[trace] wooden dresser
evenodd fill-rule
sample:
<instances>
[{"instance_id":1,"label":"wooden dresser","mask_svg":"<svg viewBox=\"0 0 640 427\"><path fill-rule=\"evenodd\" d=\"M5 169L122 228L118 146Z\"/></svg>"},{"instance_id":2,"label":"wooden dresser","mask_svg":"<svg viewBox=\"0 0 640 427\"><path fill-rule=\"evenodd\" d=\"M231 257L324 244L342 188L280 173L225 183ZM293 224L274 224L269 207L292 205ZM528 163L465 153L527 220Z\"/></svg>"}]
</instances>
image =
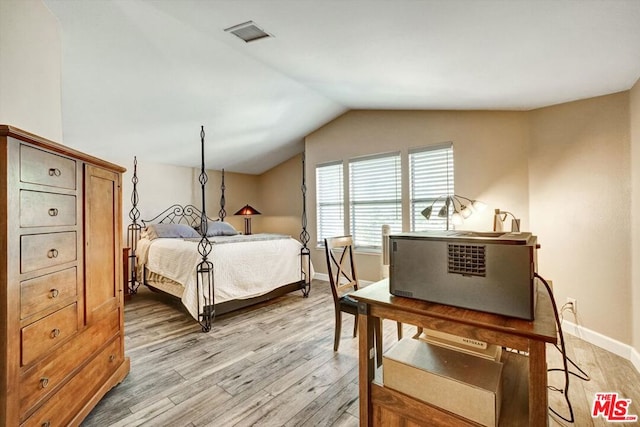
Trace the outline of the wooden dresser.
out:
<instances>
[{"instance_id":1,"label":"wooden dresser","mask_svg":"<svg viewBox=\"0 0 640 427\"><path fill-rule=\"evenodd\" d=\"M124 357L121 198L121 181L123 168L65 147L10 126L0 125L0 178L2 190L0 202L2 233L0 237L0 426L53 426L78 425L108 390L122 381L129 371L129 359Z\"/></svg>"}]
</instances>

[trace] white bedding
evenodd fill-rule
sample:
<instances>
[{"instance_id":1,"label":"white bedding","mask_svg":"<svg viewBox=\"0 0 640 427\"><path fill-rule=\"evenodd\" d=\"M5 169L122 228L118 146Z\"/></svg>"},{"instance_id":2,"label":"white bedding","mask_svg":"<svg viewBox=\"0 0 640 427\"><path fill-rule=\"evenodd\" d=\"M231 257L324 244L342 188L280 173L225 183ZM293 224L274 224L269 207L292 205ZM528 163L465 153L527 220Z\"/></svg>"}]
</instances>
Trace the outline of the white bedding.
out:
<instances>
[{"instance_id":1,"label":"white bedding","mask_svg":"<svg viewBox=\"0 0 640 427\"><path fill-rule=\"evenodd\" d=\"M262 295L280 286L301 280L300 243L288 236L264 235L247 236L219 237L210 238L212 249L208 259L214 266L214 300L216 304L236 299L246 299ZM160 238L152 240L143 239L138 242L137 253L139 265L146 264L147 269L180 283L185 287L181 298L183 303L191 315L198 321L196 278L196 266L202 259L197 250L198 241L194 240ZM210 301L201 301L201 304L210 305Z\"/></svg>"}]
</instances>

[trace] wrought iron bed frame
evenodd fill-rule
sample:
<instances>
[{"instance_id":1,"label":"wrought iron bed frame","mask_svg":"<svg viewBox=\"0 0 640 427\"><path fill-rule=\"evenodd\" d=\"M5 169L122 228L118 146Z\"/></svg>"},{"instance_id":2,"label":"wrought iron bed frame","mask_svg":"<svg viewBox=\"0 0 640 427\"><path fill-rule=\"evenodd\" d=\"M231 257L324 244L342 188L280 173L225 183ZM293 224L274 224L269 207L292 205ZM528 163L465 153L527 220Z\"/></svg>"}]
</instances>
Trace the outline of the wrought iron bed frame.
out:
<instances>
[{"instance_id":1,"label":"wrought iron bed frame","mask_svg":"<svg viewBox=\"0 0 640 427\"><path fill-rule=\"evenodd\" d=\"M310 236L307 230L305 153L302 154L302 183L301 188L303 200L300 241L302 245L300 252L300 264L301 280L281 286L261 296L239 300L233 300L216 304L214 300L214 287L213 264L207 259L213 247L207 237L208 217L205 210L205 188L208 178L205 168L204 155L204 128L201 127L201 171L199 177L201 187L202 207L201 211L196 206L174 204L153 218L146 220L140 218L140 212L137 207L139 200L137 189L137 160L135 156L132 181L133 186L131 198L132 207L129 213L130 223L127 228L127 245L130 249L129 256L129 276L127 286L130 294L136 294L141 283L154 290L161 291L147 283L146 266L143 266L142 282L138 276L137 268L137 245L142 229L148 223L183 223L194 227L199 226L201 238L197 248L202 260L196 267L197 281L199 323L203 332L209 332L216 316L256 304L300 289L304 298L308 297L311 289L311 255L308 246ZM218 216L222 222L226 216L225 205L225 185L224 168L221 172L221 195ZM206 302L201 307L200 300Z\"/></svg>"}]
</instances>

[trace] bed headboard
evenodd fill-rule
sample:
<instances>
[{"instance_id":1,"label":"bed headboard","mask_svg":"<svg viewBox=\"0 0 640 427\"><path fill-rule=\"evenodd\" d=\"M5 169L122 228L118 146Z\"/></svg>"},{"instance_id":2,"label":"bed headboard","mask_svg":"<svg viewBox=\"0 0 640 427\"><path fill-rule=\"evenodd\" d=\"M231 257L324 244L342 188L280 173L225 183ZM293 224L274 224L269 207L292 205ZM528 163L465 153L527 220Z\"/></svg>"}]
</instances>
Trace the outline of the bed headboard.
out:
<instances>
[{"instance_id":1,"label":"bed headboard","mask_svg":"<svg viewBox=\"0 0 640 427\"><path fill-rule=\"evenodd\" d=\"M153 218L149 219L140 219L144 228L149 224L167 224L171 223L178 224L185 224L195 228L199 227L200 225L202 214L201 210L190 204L186 205L174 204ZM212 219L207 217L209 221L217 221Z\"/></svg>"}]
</instances>

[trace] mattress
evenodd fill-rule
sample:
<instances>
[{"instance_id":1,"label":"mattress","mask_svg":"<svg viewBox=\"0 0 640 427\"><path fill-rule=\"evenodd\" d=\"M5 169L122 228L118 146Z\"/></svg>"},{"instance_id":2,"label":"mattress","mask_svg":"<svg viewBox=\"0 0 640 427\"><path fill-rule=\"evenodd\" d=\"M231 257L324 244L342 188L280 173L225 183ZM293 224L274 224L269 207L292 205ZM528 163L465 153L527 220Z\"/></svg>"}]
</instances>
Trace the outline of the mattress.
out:
<instances>
[{"instance_id":1,"label":"mattress","mask_svg":"<svg viewBox=\"0 0 640 427\"><path fill-rule=\"evenodd\" d=\"M299 281L304 277L301 270L300 252L302 244L289 236L269 234L211 237L212 249L207 259L214 265L214 304L239 299L247 299L265 294L281 286ZM144 238L138 242L137 248L138 264L145 266L148 271L165 277L183 286L183 291L179 296L182 302L194 319L198 320L198 301L196 277L196 268L202 259L197 250L199 239L161 238L151 240ZM200 296L200 306L212 304L208 296ZM174 287L173 295L181 293Z\"/></svg>"}]
</instances>

